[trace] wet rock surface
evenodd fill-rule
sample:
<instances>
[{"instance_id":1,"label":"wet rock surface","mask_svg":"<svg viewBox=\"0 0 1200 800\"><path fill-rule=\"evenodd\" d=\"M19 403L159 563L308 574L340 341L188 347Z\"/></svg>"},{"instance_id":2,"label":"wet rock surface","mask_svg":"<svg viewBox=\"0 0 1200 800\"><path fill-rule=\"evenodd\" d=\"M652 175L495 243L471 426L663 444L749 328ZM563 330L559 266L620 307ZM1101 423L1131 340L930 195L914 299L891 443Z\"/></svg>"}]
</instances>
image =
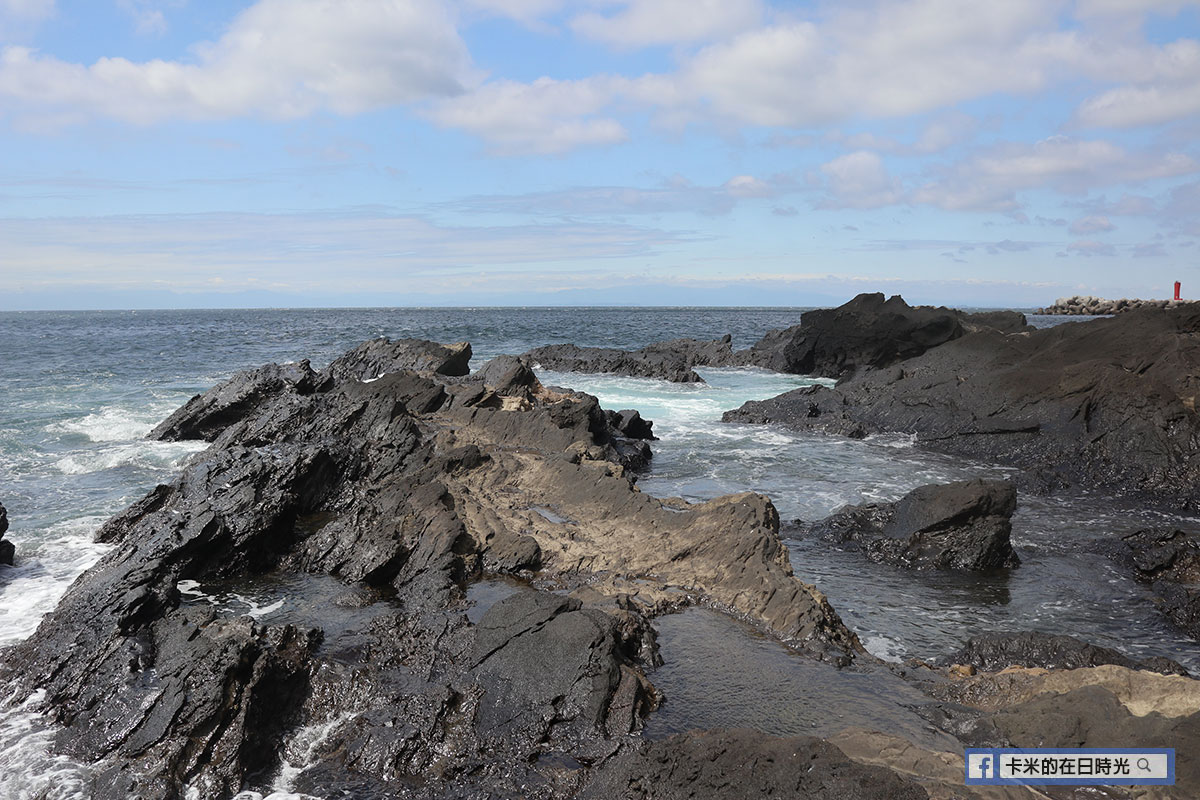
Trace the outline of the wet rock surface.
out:
<instances>
[{"instance_id":1,"label":"wet rock surface","mask_svg":"<svg viewBox=\"0 0 1200 800\"><path fill-rule=\"evenodd\" d=\"M961 336L963 329L958 313L948 309L912 308L897 295L887 300L882 293L859 295L847 303L834 309L821 309L804 312L798 325L783 330L771 331L750 349L749 358L753 364L782 372L839 378L862 368L880 368L920 354L931 348Z\"/></svg>"},{"instance_id":2,"label":"wet rock surface","mask_svg":"<svg viewBox=\"0 0 1200 800\"><path fill-rule=\"evenodd\" d=\"M616 798L623 800L683 800L687 798L718 797L724 798L801 797L813 800L863 800L881 798L924 800L929 794L915 782L898 776L889 769L863 765L850 759L835 746L813 737L774 738L749 730L736 729L729 731L694 732L643 745L640 749L607 763L579 797L589 800Z\"/></svg>"},{"instance_id":3,"label":"wet rock surface","mask_svg":"<svg viewBox=\"0 0 1200 800\"><path fill-rule=\"evenodd\" d=\"M657 378L675 382L701 382L695 366L723 367L754 366L787 373L844 379L858 371L886 367L971 332L986 330L1004 333L1031 331L1022 313L1007 311L968 313L943 307L909 306L901 297L862 293L841 307L803 312L799 324L785 329L772 330L750 348L734 352L729 335L710 341L679 339L655 343L634 351L611 348L578 347L572 344L551 345L530 350L522 357L551 370Z\"/></svg>"},{"instance_id":4,"label":"wet rock surface","mask_svg":"<svg viewBox=\"0 0 1200 800\"><path fill-rule=\"evenodd\" d=\"M13 565L15 553L15 547L12 542L4 539L4 534L9 530L9 523L6 508L0 503L0 564Z\"/></svg>"},{"instance_id":5,"label":"wet rock surface","mask_svg":"<svg viewBox=\"0 0 1200 800\"><path fill-rule=\"evenodd\" d=\"M800 524L795 530L801 535L815 536L831 542L856 546L873 560L913 569L949 569L983 571L1015 567L1020 561L1011 544L1011 517L1016 507L1016 489L1010 482L976 480L918 487L899 501L846 507L822 521L809 525Z\"/></svg>"},{"instance_id":6,"label":"wet rock surface","mask_svg":"<svg viewBox=\"0 0 1200 800\"><path fill-rule=\"evenodd\" d=\"M765 401L748 403L724 415L725 421L784 424L792 428L858 436L885 431L913 433L922 446L976 459L1017 465L1025 470L1023 481L1040 490L1073 485L1098 488L1184 509L1200 508L1200 420L1195 407L1200 384L1200 306L1192 304L1169 310L1146 309L1112 317L1009 336L993 330L970 333L885 369L860 373L835 388L807 387Z\"/></svg>"},{"instance_id":7,"label":"wet rock surface","mask_svg":"<svg viewBox=\"0 0 1200 800\"><path fill-rule=\"evenodd\" d=\"M1156 595L1156 603L1167 618L1184 632L1200 641L1200 534L1173 528L1150 528L1134 532L1109 545L1106 551L1111 558L1128 569L1138 581L1150 584Z\"/></svg>"},{"instance_id":8,"label":"wet rock surface","mask_svg":"<svg viewBox=\"0 0 1200 800\"><path fill-rule=\"evenodd\" d=\"M682 339L655 343L637 350L630 351L613 348L581 347L571 344L547 345L527 352L522 357L549 370L570 372L605 373L635 377L654 378L681 383L696 383L704 381L692 368L696 366L730 366L736 363L731 344L731 337L727 336L721 339L709 341Z\"/></svg>"},{"instance_id":9,"label":"wet rock surface","mask_svg":"<svg viewBox=\"0 0 1200 800\"><path fill-rule=\"evenodd\" d=\"M589 395L542 387L521 359L498 360L471 376L445 375L446 347L430 344L427 353L376 341L317 371L306 363L251 369L191 401L152 434L162 439L197 437L211 442L172 483L161 485L104 525L97 536L114 548L77 582L32 637L0 655L0 673L21 701L33 695L60 726L55 750L96 767L88 793L97 798L229 797L243 788L268 789L286 763L304 766L292 787L321 796L452 797L574 797L595 767L635 744L642 719L660 700L644 670L655 658L649 615L696 602L724 609L802 651L842 664L865 655L821 593L794 578L770 500L750 492L681 508L640 493L635 485L636 452L650 425L635 414L609 414ZM243 616L202 599L218 585L284 586L303 595L307 577L314 587L334 579L353 585L336 607L312 601L282 622ZM486 570L537 580L470 621L466 589Z\"/></svg>"},{"instance_id":10,"label":"wet rock surface","mask_svg":"<svg viewBox=\"0 0 1200 800\"><path fill-rule=\"evenodd\" d=\"M1012 666L1047 669L1074 669L1104 665L1115 665L1131 669L1147 670L1164 674L1187 675L1187 670L1176 662L1160 656L1138 661L1116 650L1087 643L1071 636L1029 631L1018 632L992 632L973 637L959 650L943 659L946 664L968 664L985 671L996 672Z\"/></svg>"}]
</instances>

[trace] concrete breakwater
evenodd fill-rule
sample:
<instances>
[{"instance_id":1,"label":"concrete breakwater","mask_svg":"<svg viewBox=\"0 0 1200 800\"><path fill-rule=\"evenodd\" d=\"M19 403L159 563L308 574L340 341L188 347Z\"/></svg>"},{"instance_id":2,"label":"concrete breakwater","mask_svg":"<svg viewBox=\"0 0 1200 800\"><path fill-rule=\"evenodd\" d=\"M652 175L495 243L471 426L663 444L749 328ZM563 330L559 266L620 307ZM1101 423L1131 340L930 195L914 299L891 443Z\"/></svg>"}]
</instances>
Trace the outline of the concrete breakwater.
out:
<instances>
[{"instance_id":1,"label":"concrete breakwater","mask_svg":"<svg viewBox=\"0 0 1200 800\"><path fill-rule=\"evenodd\" d=\"M1073 296L1068 298L1059 298L1052 305L1038 309L1033 313L1048 315L1110 315L1141 308L1172 308L1191 301L1177 300L1152 300L1123 298L1114 300L1088 296Z\"/></svg>"}]
</instances>

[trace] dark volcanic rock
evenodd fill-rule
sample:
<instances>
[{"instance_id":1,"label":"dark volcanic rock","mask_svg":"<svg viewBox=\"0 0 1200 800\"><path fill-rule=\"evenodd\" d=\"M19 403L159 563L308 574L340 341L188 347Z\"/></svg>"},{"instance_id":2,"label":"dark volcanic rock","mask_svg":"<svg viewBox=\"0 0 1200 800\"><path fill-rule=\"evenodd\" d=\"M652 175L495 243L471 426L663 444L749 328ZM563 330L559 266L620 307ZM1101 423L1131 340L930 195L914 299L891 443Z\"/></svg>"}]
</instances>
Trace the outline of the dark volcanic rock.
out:
<instances>
[{"instance_id":1,"label":"dark volcanic rock","mask_svg":"<svg viewBox=\"0 0 1200 800\"><path fill-rule=\"evenodd\" d=\"M366 342L334 360L322 373L339 380L349 378L362 381L372 379L388 373L405 370L449 376L462 376L468 374L471 355L471 346L464 342L448 345L417 339L390 340L385 337Z\"/></svg>"},{"instance_id":2,"label":"dark volcanic rock","mask_svg":"<svg viewBox=\"0 0 1200 800\"><path fill-rule=\"evenodd\" d=\"M305 363L250 371L192 400L156 432L165 439L189 435L212 442L173 482L160 486L103 526L97 537L117 545L75 583L34 635L0 655L0 675L21 702L33 696L60 725L55 750L100 768L88 790L95 799L197 795L224 800L244 788L263 789L284 758L312 764L295 786L327 796L430 797L572 797L590 768L617 753L657 699L638 659L654 657L649 624L641 612L666 597L724 607L799 648L844 664L861 649L819 592L794 578L771 502L749 492L679 509L638 491L628 473L631 447L646 449L649 424L633 414L610 415L590 395L544 388L520 360L497 360L475 376L443 376L420 360L421 371L391 368L413 352L370 342L317 374ZM493 606L475 627L466 614L466 587L486 570L587 587L608 601L581 607L578 600L526 590ZM287 609L255 621L230 610L217 598L277 595ZM329 582L353 602L330 602ZM632 590L651 599L644 605L629 601Z\"/></svg>"},{"instance_id":3,"label":"dark volcanic rock","mask_svg":"<svg viewBox=\"0 0 1200 800\"><path fill-rule=\"evenodd\" d=\"M963 328L959 313L945 308L911 307L898 296L885 300L883 293L859 295L841 307L804 312L798 325L782 330L771 331L750 349L748 358L752 364L781 372L839 378L863 368L880 368L917 355L962 335Z\"/></svg>"},{"instance_id":4,"label":"dark volcanic rock","mask_svg":"<svg viewBox=\"0 0 1200 800\"><path fill-rule=\"evenodd\" d=\"M612 348L579 347L572 344L558 344L536 348L526 353L524 357L546 369L565 372L604 373L666 380L671 382L690 383L703 382L683 353L668 349L644 348L640 350L628 351Z\"/></svg>"},{"instance_id":5,"label":"dark volcanic rock","mask_svg":"<svg viewBox=\"0 0 1200 800\"><path fill-rule=\"evenodd\" d=\"M11 566L14 562L15 548L12 542L3 539L4 534L8 531L9 523L7 515L7 511L4 506L0 503L0 564L6 564Z\"/></svg>"},{"instance_id":6,"label":"dark volcanic rock","mask_svg":"<svg viewBox=\"0 0 1200 800\"><path fill-rule=\"evenodd\" d=\"M1151 712L1143 716L1135 716L1110 692L1098 686L1087 686L1067 693L1035 698L1025 703L995 713L992 718L1006 746L1027 748L1124 747L1122 743L1137 742L1137 747L1170 747L1176 750L1176 785L1163 796L1173 798L1193 798L1200 785L1200 712L1174 718Z\"/></svg>"},{"instance_id":7,"label":"dark volcanic rock","mask_svg":"<svg viewBox=\"0 0 1200 800\"><path fill-rule=\"evenodd\" d=\"M969 664L983 670L995 672L1013 666L1048 669L1072 669L1110 664L1166 674L1187 675L1186 668L1172 660L1158 657L1137 661L1115 650L1090 644L1070 636L1028 631L1010 633L992 632L970 638L960 650L941 660L947 664Z\"/></svg>"},{"instance_id":8,"label":"dark volcanic rock","mask_svg":"<svg viewBox=\"0 0 1200 800\"><path fill-rule=\"evenodd\" d=\"M1137 580L1150 584L1156 596L1155 600L1161 611L1177 626L1193 638L1200 640L1200 535L1171 528L1149 528L1126 535L1107 549L1108 555L1131 570Z\"/></svg>"},{"instance_id":9,"label":"dark volcanic rock","mask_svg":"<svg viewBox=\"0 0 1200 800\"><path fill-rule=\"evenodd\" d=\"M474 672L484 690L478 712L478 729L483 736L502 739L506 747L524 746L531 755L539 751L538 745L554 738L554 746L563 748L568 741L579 742L607 727L612 734L626 734L641 727L641 719L653 707L647 681L623 665L616 629L616 619L603 611L581 608L578 600L539 592L518 592L490 607L478 625L473 653ZM610 718L610 711L620 709L620 704L610 702L624 679L630 681L629 693L634 702L625 709L625 718ZM546 709L553 709L553 716L547 718Z\"/></svg>"},{"instance_id":10,"label":"dark volcanic rock","mask_svg":"<svg viewBox=\"0 0 1200 800\"><path fill-rule=\"evenodd\" d=\"M756 800L763 797L804 798L811 800L916 800L929 797L923 787L882 767L868 766L852 761L833 745L812 737L778 738L748 730L688 732L643 745L638 751L613 760L602 768L580 796L581 800L686 800L690 798L722 798L726 800Z\"/></svg>"},{"instance_id":11,"label":"dark volcanic rock","mask_svg":"<svg viewBox=\"0 0 1200 800\"><path fill-rule=\"evenodd\" d=\"M1005 333L1020 333L1035 330L1027 321L1025 315L1019 312L1004 310L997 311L977 312L969 313L959 312L964 328L969 332L975 332L990 329Z\"/></svg>"},{"instance_id":12,"label":"dark volcanic rock","mask_svg":"<svg viewBox=\"0 0 1200 800\"><path fill-rule=\"evenodd\" d=\"M654 440L658 439L652 433L653 422L643 419L637 410L623 410L615 412L607 412L611 426L629 439Z\"/></svg>"},{"instance_id":13,"label":"dark volcanic rock","mask_svg":"<svg viewBox=\"0 0 1200 800\"><path fill-rule=\"evenodd\" d=\"M895 431L915 434L920 445L973 458L1019 464L1041 485L1082 485L1139 494L1186 508L1200 508L1200 418L1195 410L1200 379L1200 303L1168 310L1144 310L1017 335L986 331L966 335L889 368L861 373L834 389L810 386L724 414L725 421L779 422L795 428L825 430L837 433Z\"/></svg>"},{"instance_id":14,"label":"dark volcanic rock","mask_svg":"<svg viewBox=\"0 0 1200 800\"><path fill-rule=\"evenodd\" d=\"M559 371L591 373L606 373L638 377L656 378L676 382L689 383L704 382L692 368L696 366L737 366L746 364L745 351L735 354L731 345L731 336L727 334L720 339L705 341L690 339L679 339L655 343L633 351L610 348L579 347L572 344L549 345L531 350L523 356L547 369Z\"/></svg>"},{"instance_id":15,"label":"dark volcanic rock","mask_svg":"<svg viewBox=\"0 0 1200 800\"><path fill-rule=\"evenodd\" d=\"M847 507L822 521L807 527L807 533L830 541L856 543L873 560L911 568L987 570L1017 566L1020 562L1011 545L1011 517L1016 505L1016 489L1006 481L973 480L940 485L927 485L915 489L899 501Z\"/></svg>"}]
</instances>

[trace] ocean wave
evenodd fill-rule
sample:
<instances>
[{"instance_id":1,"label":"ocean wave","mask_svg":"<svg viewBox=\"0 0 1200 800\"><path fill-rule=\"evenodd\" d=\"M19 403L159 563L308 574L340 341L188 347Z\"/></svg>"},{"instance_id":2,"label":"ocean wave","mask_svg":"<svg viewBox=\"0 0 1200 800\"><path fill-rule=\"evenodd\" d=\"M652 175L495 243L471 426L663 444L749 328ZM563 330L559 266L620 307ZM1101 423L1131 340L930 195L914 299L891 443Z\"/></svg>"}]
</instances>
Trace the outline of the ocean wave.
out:
<instances>
[{"instance_id":1,"label":"ocean wave","mask_svg":"<svg viewBox=\"0 0 1200 800\"><path fill-rule=\"evenodd\" d=\"M22 704L0 712L0 784L5 798L37 798L41 800L88 800L91 769L68 758L51 752L57 729L37 708L44 701L44 693L38 691Z\"/></svg>"},{"instance_id":2,"label":"ocean wave","mask_svg":"<svg viewBox=\"0 0 1200 800\"><path fill-rule=\"evenodd\" d=\"M106 517L86 517L52 526L47 532L49 536L36 545L32 551L19 550L17 566L0 567L6 580L0 587L0 645L5 646L25 639L35 631L43 616L54 608L67 589L79 575L98 561L112 546L93 542L94 531Z\"/></svg>"},{"instance_id":3,"label":"ocean wave","mask_svg":"<svg viewBox=\"0 0 1200 800\"><path fill-rule=\"evenodd\" d=\"M877 635L863 635L862 643L867 652L882 660L894 663L901 663L908 651L904 645L897 641L886 636L875 634Z\"/></svg>"},{"instance_id":4,"label":"ocean wave","mask_svg":"<svg viewBox=\"0 0 1200 800\"><path fill-rule=\"evenodd\" d=\"M150 410L135 411L117 406L109 406L81 418L54 423L46 427L47 432L56 433L80 434L95 442L127 442L142 439L163 416Z\"/></svg>"},{"instance_id":5,"label":"ocean wave","mask_svg":"<svg viewBox=\"0 0 1200 800\"><path fill-rule=\"evenodd\" d=\"M128 465L157 470L179 468L189 456L206 448L207 442L162 442L140 441L138 442L76 452L55 461L55 467L64 475L84 475Z\"/></svg>"}]
</instances>

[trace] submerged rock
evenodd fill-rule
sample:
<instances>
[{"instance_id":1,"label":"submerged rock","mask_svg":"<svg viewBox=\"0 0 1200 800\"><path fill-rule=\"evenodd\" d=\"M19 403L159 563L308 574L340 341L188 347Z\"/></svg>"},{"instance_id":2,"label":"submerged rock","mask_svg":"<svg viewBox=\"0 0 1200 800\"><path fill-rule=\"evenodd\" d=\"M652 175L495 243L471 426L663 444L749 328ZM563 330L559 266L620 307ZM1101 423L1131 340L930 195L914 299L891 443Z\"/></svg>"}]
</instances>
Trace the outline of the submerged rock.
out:
<instances>
[{"instance_id":1,"label":"submerged rock","mask_svg":"<svg viewBox=\"0 0 1200 800\"><path fill-rule=\"evenodd\" d=\"M1011 544L1011 516L1016 506L1016 489L1007 481L972 480L947 484L921 486L898 501L846 507L822 521L805 527L805 534L840 543L854 543L872 560L915 569L991 570L1018 566L1020 561Z\"/></svg>"},{"instance_id":2,"label":"submerged rock","mask_svg":"<svg viewBox=\"0 0 1200 800\"><path fill-rule=\"evenodd\" d=\"M9 523L7 515L7 511L4 506L0 503L0 564L13 565L15 552L15 547L11 541L4 540L4 534L9 530Z\"/></svg>"},{"instance_id":3,"label":"submerged rock","mask_svg":"<svg viewBox=\"0 0 1200 800\"><path fill-rule=\"evenodd\" d=\"M1107 548L1108 555L1128 568L1138 581L1150 584L1156 596L1155 601L1162 613L1179 628L1190 636L1200 641L1200 534L1172 528L1149 528L1129 534Z\"/></svg>"},{"instance_id":4,"label":"submerged rock","mask_svg":"<svg viewBox=\"0 0 1200 800\"><path fill-rule=\"evenodd\" d=\"M835 388L811 387L794 390L767 401L751 402L722 416L726 422L778 422L794 428L824 430L837 433L894 431L915 434L919 445L972 458L1015 464L1026 470L1027 479L1039 487L1078 485L1137 494L1184 508L1200 508L1200 417L1195 409L1200 365L1200 303L1165 311L1146 309L1113 317L1008 336L995 331L972 332L886 369L860 373Z\"/></svg>"},{"instance_id":5,"label":"submerged rock","mask_svg":"<svg viewBox=\"0 0 1200 800\"><path fill-rule=\"evenodd\" d=\"M375 341L315 372L307 363L250 370L192 400L152 434L162 439L201 438L212 443L173 481L157 488L104 525L97 536L116 545L75 583L33 636L0 655L0 674L21 701L44 689L40 706L61 725L54 749L83 763L102 764L87 791L96 798L199 796L224 800L244 788L267 791L285 759L308 765L293 786L322 796L437 797L572 797L593 768L620 751L659 698L642 669L655 656L647 606L628 601L629 589L722 607L801 649L842 664L860 655L860 645L819 592L794 578L770 500L751 492L684 507L638 492L629 469L644 461L649 423L635 414L610 415L589 395L544 387L520 359L498 359L471 376L439 373L455 356L442 347ZM595 603L528 588L488 609L476 627L467 616L466 587L488 571L521 575L537 571L538 586L587 587ZM282 584L289 588L259 619L239 616L216 600L220 585L256 595ZM306 596L330 578L358 586L351 602L332 604Z\"/></svg>"}]
</instances>

